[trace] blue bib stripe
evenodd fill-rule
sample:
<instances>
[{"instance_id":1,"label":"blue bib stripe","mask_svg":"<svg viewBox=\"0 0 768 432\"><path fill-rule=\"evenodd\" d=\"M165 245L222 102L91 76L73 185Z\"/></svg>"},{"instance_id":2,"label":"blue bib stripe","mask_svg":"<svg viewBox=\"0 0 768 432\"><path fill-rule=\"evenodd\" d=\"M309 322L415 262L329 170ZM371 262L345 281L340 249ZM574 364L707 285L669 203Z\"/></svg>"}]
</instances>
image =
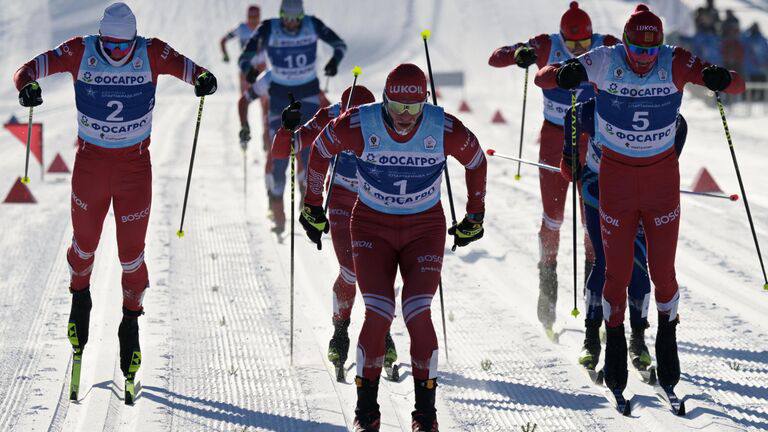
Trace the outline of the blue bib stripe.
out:
<instances>
[{"instance_id":1,"label":"blue bib stripe","mask_svg":"<svg viewBox=\"0 0 768 432\"><path fill-rule=\"evenodd\" d=\"M570 91L558 88L543 90L544 101L544 116L546 120L559 126L563 126L565 112L571 107L571 96ZM559 33L550 35L551 44L550 53L547 64L559 63L574 58L567 48L561 35ZM586 101L595 96L594 89L590 83L584 83L576 89L578 102ZM594 34L592 38L592 44L590 49L603 45L604 36L599 34Z\"/></svg>"},{"instance_id":2,"label":"blue bib stripe","mask_svg":"<svg viewBox=\"0 0 768 432\"><path fill-rule=\"evenodd\" d=\"M146 39L137 36L133 56L130 61L121 66L114 66L108 63L97 50L98 36L84 36L85 49L75 82L75 95L78 114L78 136L88 142L102 147L113 148L129 147L150 137L155 95L155 85L152 81L152 73L148 57Z\"/></svg>"},{"instance_id":3,"label":"blue bib stripe","mask_svg":"<svg viewBox=\"0 0 768 432\"><path fill-rule=\"evenodd\" d=\"M404 143L397 142L390 137L383 120L381 102L360 106L360 122L364 143L364 151L357 160L358 193L360 201L379 212L390 214L414 214L428 210L439 202L443 168L445 163L444 144L444 128L445 118L443 109L434 105L425 104L421 121L418 129L410 140Z\"/></svg>"},{"instance_id":4,"label":"blue bib stripe","mask_svg":"<svg viewBox=\"0 0 768 432\"><path fill-rule=\"evenodd\" d=\"M271 66L273 82L286 86L295 86L308 83L316 79L316 57L318 36L310 16L305 16L302 20L300 30L295 34L290 34L283 29L279 19L271 19L270 32L267 45L267 52Z\"/></svg>"},{"instance_id":5,"label":"blue bib stripe","mask_svg":"<svg viewBox=\"0 0 768 432\"><path fill-rule=\"evenodd\" d=\"M605 69L605 75L594 80L599 83L601 92L596 101L595 128L597 143L625 156L641 158L650 157L663 153L674 146L677 118L682 99L682 94L673 82L672 73L673 47L665 45L661 48L656 64L650 72L641 77L629 71L622 45L610 48L610 66Z\"/></svg>"}]
</instances>

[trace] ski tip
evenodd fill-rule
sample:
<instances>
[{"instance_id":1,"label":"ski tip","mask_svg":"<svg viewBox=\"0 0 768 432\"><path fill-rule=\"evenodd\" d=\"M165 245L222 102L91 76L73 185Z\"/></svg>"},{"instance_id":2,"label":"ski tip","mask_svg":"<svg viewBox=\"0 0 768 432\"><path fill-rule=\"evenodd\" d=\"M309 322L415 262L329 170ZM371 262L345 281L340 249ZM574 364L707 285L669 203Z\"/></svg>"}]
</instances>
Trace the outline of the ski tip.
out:
<instances>
[{"instance_id":1,"label":"ski tip","mask_svg":"<svg viewBox=\"0 0 768 432\"><path fill-rule=\"evenodd\" d=\"M421 36L423 40L427 40L429 39L431 35L431 31L427 29L426 29L421 32Z\"/></svg>"},{"instance_id":2,"label":"ski tip","mask_svg":"<svg viewBox=\"0 0 768 432\"><path fill-rule=\"evenodd\" d=\"M357 65L353 67L352 72L353 76L357 77L358 76L362 73L361 67L357 66Z\"/></svg>"},{"instance_id":3,"label":"ski tip","mask_svg":"<svg viewBox=\"0 0 768 432\"><path fill-rule=\"evenodd\" d=\"M686 415L686 411L685 402L683 401L681 401L679 410L676 413L677 416L684 416Z\"/></svg>"},{"instance_id":4,"label":"ski tip","mask_svg":"<svg viewBox=\"0 0 768 432\"><path fill-rule=\"evenodd\" d=\"M739 199L739 195L737 194L734 194L730 195L729 199L732 201L737 201Z\"/></svg>"},{"instance_id":5,"label":"ski tip","mask_svg":"<svg viewBox=\"0 0 768 432\"><path fill-rule=\"evenodd\" d=\"M178 230L176 234L179 239L183 238L185 234L183 230Z\"/></svg>"},{"instance_id":6,"label":"ski tip","mask_svg":"<svg viewBox=\"0 0 768 432\"><path fill-rule=\"evenodd\" d=\"M75 391L71 391L69 396L69 400L72 401L77 401L77 392Z\"/></svg>"},{"instance_id":7,"label":"ski tip","mask_svg":"<svg viewBox=\"0 0 768 432\"><path fill-rule=\"evenodd\" d=\"M21 178L21 183L26 184L24 185L30 184L30 178L27 176L25 176Z\"/></svg>"},{"instance_id":8,"label":"ski tip","mask_svg":"<svg viewBox=\"0 0 768 432\"><path fill-rule=\"evenodd\" d=\"M514 179L519 181L521 179L521 175L517 174L514 177Z\"/></svg>"},{"instance_id":9,"label":"ski tip","mask_svg":"<svg viewBox=\"0 0 768 432\"><path fill-rule=\"evenodd\" d=\"M495 154L495 150L490 148L486 150L486 153L491 156L493 156Z\"/></svg>"}]
</instances>

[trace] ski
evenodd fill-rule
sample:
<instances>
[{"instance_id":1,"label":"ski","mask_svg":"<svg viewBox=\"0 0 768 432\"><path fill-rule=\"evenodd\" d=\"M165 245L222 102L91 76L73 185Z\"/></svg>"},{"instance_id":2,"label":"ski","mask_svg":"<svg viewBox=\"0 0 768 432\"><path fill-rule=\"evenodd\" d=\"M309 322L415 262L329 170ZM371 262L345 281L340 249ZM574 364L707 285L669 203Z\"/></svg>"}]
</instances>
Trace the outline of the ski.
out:
<instances>
[{"instance_id":1,"label":"ski","mask_svg":"<svg viewBox=\"0 0 768 432\"><path fill-rule=\"evenodd\" d=\"M633 369L639 377L641 381L649 385L655 385L657 382L657 377L656 370L655 366L650 366L644 369L633 367Z\"/></svg>"},{"instance_id":2,"label":"ski","mask_svg":"<svg viewBox=\"0 0 768 432\"><path fill-rule=\"evenodd\" d=\"M70 384L69 399L72 401L77 401L78 397L81 371L82 359L82 355L83 351L80 349L74 349L73 352L72 362L72 366Z\"/></svg>"},{"instance_id":3,"label":"ski","mask_svg":"<svg viewBox=\"0 0 768 432\"><path fill-rule=\"evenodd\" d=\"M582 368L589 377L591 381L595 384L599 386L603 386L604 377L604 373L602 369L598 370L592 369L582 366Z\"/></svg>"},{"instance_id":4,"label":"ski","mask_svg":"<svg viewBox=\"0 0 768 432\"><path fill-rule=\"evenodd\" d=\"M615 405L615 407L619 413L620 413L624 416L631 416L631 400L626 399L623 395L623 390L617 389L608 389Z\"/></svg>"},{"instance_id":5,"label":"ski","mask_svg":"<svg viewBox=\"0 0 768 432\"><path fill-rule=\"evenodd\" d=\"M134 377L130 376L131 377L126 378L125 383L124 392L125 400L124 398L125 405L133 405L135 400L136 392L135 388Z\"/></svg>"},{"instance_id":6,"label":"ski","mask_svg":"<svg viewBox=\"0 0 768 432\"><path fill-rule=\"evenodd\" d=\"M399 382L400 375L399 372L399 364L385 364L383 367L387 380L395 382Z\"/></svg>"},{"instance_id":7,"label":"ski","mask_svg":"<svg viewBox=\"0 0 768 432\"><path fill-rule=\"evenodd\" d=\"M680 399L676 394L673 386L662 386L659 384L655 385L656 391L657 396L668 405L673 413L678 416L686 416L686 410L685 403L684 399Z\"/></svg>"}]
</instances>

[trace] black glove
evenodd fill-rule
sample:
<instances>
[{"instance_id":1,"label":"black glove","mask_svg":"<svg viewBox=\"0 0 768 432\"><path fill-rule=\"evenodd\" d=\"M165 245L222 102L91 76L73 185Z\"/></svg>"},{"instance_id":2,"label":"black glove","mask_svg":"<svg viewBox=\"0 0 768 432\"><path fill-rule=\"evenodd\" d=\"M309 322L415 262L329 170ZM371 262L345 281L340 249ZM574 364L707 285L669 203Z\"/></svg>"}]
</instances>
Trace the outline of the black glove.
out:
<instances>
[{"instance_id":1,"label":"black glove","mask_svg":"<svg viewBox=\"0 0 768 432\"><path fill-rule=\"evenodd\" d=\"M244 149L248 146L245 145L251 140L250 128L248 124L243 124L239 133L239 137L241 144L241 145Z\"/></svg>"},{"instance_id":2,"label":"black glove","mask_svg":"<svg viewBox=\"0 0 768 432\"><path fill-rule=\"evenodd\" d=\"M714 65L711 65L703 69L702 74L702 78L707 88L717 92L725 90L730 84L732 80L730 72L726 69L722 67Z\"/></svg>"},{"instance_id":3,"label":"black glove","mask_svg":"<svg viewBox=\"0 0 768 432\"><path fill-rule=\"evenodd\" d=\"M338 65L339 61L334 57L332 57L325 66L324 70L325 74L325 76L332 77L336 75L337 73Z\"/></svg>"},{"instance_id":4,"label":"black glove","mask_svg":"<svg viewBox=\"0 0 768 432\"><path fill-rule=\"evenodd\" d=\"M245 78L247 82L251 84L255 82L259 74L258 70L257 69L252 67L249 70L246 74Z\"/></svg>"},{"instance_id":5,"label":"black glove","mask_svg":"<svg viewBox=\"0 0 768 432\"><path fill-rule=\"evenodd\" d=\"M287 130L292 132L301 125L301 114L300 110L301 106L301 102L293 100L282 112L281 119L281 124L283 128Z\"/></svg>"},{"instance_id":6,"label":"black glove","mask_svg":"<svg viewBox=\"0 0 768 432\"><path fill-rule=\"evenodd\" d=\"M316 244L318 250L322 250L322 245L321 238L323 233L328 233L330 228L329 223L321 206L305 205L299 218L299 222L304 228L309 239Z\"/></svg>"},{"instance_id":7,"label":"black glove","mask_svg":"<svg viewBox=\"0 0 768 432\"><path fill-rule=\"evenodd\" d=\"M483 237L484 230L482 223L482 215L468 215L457 225L452 227L448 230L448 234L454 236L454 243L456 246L463 247L474 241L478 240Z\"/></svg>"},{"instance_id":8,"label":"black glove","mask_svg":"<svg viewBox=\"0 0 768 432\"><path fill-rule=\"evenodd\" d=\"M537 59L534 49L526 46L520 46L515 52L514 57L517 65L522 68L527 68L535 63Z\"/></svg>"},{"instance_id":9,"label":"black glove","mask_svg":"<svg viewBox=\"0 0 768 432\"><path fill-rule=\"evenodd\" d=\"M586 70L578 59L569 59L557 70L556 80L558 87L568 90L576 88L583 82L588 80L588 76Z\"/></svg>"},{"instance_id":10,"label":"black glove","mask_svg":"<svg viewBox=\"0 0 768 432\"><path fill-rule=\"evenodd\" d=\"M19 93L19 102L21 106L26 107L32 107L41 105L43 101L41 94L41 89L39 85L36 81L32 81L24 86Z\"/></svg>"},{"instance_id":11,"label":"black glove","mask_svg":"<svg viewBox=\"0 0 768 432\"><path fill-rule=\"evenodd\" d=\"M217 81L214 75L207 71L199 75L195 81L195 95L199 97L202 96L210 95L216 92L217 88Z\"/></svg>"}]
</instances>

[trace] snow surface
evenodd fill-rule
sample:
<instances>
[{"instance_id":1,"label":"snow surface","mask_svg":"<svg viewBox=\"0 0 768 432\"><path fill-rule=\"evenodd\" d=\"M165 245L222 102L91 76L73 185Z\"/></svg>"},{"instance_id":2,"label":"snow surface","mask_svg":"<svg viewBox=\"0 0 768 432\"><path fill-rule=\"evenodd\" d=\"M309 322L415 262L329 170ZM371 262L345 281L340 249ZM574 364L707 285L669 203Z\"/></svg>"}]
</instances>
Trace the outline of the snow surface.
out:
<instances>
[{"instance_id":1,"label":"snow surface","mask_svg":"<svg viewBox=\"0 0 768 432\"><path fill-rule=\"evenodd\" d=\"M243 191L243 157L237 142L235 67L221 62L217 40L244 16L247 1L131 1L141 34L160 37L219 76L219 92L206 101L183 240L176 238L197 107L191 88L169 77L161 78L153 132L154 198L146 251L152 285L145 298L146 315L140 320L144 363L139 374L142 390L135 406L124 406L116 336L121 302L114 224L108 216L93 276L92 334L84 356L81 398L76 404L66 400L71 350L64 334L70 299L65 252L71 238L68 176L47 175L42 182L33 166L31 187L38 205L0 205L0 288L0 431L227 431L282 430L344 431L352 422L355 399L354 385L336 383L325 353L331 332L331 286L338 270L328 237L321 253L305 240L297 224L294 366L289 366L289 329L288 240L279 243L269 231L263 188L263 157L255 140L248 153L248 194ZM679 391L688 396L688 417L676 418L657 401L651 388L631 377L627 393L635 395L633 418L620 417L574 361L583 337L582 320L571 318L571 225L562 229L559 273L561 282L557 329L562 332L559 345L548 341L536 320L538 229L541 213L536 170L525 167L521 181L513 181L514 164L490 159L485 239L446 256L443 275L450 362L442 354L438 406L442 431L517 431L537 424L537 431L719 431L768 429L768 300L741 202L684 197L677 266L681 292L679 339L683 376ZM475 131L484 147L508 153L517 151L524 74L518 68L492 69L485 63L493 48L555 29L567 1L516 2L501 0L467 1L322 1L307 2L308 13L315 13L347 40L350 50L330 88L336 98L349 80L348 72L356 63L363 68L362 82L378 94L387 71L401 61L425 64L419 32L432 29L431 52L436 71L462 70L467 76L464 90L442 89L442 103L452 112L464 98L474 110L460 117ZM2 0L0 10L0 76L6 77L0 101L0 117L26 117L9 82L12 72L24 61L74 35L94 32L106 0ZM683 110L691 128L681 166L683 184L689 184L700 167L706 166L726 192L738 194L738 185L714 102L686 97ZM730 125L760 239L768 253L768 182L764 114L758 117L732 115ZM45 123L46 164L60 151L71 168L76 127L72 87L68 76L42 80L45 104L35 112L35 120ZM413 392L408 366L402 383L381 382L383 431L408 430ZM617 34L635 3L616 0L584 0L597 31ZM8 132L0 132L0 186L9 187L23 167L24 149ZM536 138L541 120L541 95L530 81L524 156L536 160ZM743 22L768 20L765 0L721 0L736 7ZM402 363L409 364L407 332L399 316L392 327ZM450 165L459 214L465 202L460 165ZM693 0L656 0L660 8L695 7ZM364 313L358 303L353 312L353 345ZM685 15L667 15L666 24L685 28ZM492 125L489 118L499 108L510 124ZM276 14L277 0L262 2L264 17ZM438 301L434 302L433 317L442 342ZM260 126L255 111L250 124Z\"/></svg>"}]
</instances>

